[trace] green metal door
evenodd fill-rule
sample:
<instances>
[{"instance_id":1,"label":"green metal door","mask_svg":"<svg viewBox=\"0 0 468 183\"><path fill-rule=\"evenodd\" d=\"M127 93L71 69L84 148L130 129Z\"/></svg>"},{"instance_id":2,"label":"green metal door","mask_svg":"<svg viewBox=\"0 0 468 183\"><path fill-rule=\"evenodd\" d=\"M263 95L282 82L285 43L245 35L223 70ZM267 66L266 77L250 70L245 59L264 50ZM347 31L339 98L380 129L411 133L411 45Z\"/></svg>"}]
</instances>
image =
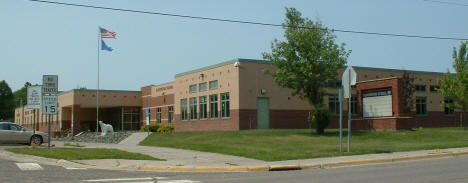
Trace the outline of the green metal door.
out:
<instances>
[{"instance_id":1,"label":"green metal door","mask_svg":"<svg viewBox=\"0 0 468 183\"><path fill-rule=\"evenodd\" d=\"M257 128L260 129L269 129L269 99L267 98L257 98Z\"/></svg>"}]
</instances>

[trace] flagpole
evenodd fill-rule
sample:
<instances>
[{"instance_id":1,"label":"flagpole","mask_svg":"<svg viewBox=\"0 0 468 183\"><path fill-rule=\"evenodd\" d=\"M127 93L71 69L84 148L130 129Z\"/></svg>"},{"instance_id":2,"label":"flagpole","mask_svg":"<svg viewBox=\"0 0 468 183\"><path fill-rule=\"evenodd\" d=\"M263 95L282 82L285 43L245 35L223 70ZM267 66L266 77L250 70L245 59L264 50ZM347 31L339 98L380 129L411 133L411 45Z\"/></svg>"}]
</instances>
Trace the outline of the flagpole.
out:
<instances>
[{"instance_id":1,"label":"flagpole","mask_svg":"<svg viewBox=\"0 0 468 183\"><path fill-rule=\"evenodd\" d=\"M100 50L99 45L100 47L100 43L101 35L99 27L98 29L98 52L97 73L97 83L96 98L97 102L96 113L96 132L98 132L99 116L99 84L100 77L99 73L100 67Z\"/></svg>"}]
</instances>

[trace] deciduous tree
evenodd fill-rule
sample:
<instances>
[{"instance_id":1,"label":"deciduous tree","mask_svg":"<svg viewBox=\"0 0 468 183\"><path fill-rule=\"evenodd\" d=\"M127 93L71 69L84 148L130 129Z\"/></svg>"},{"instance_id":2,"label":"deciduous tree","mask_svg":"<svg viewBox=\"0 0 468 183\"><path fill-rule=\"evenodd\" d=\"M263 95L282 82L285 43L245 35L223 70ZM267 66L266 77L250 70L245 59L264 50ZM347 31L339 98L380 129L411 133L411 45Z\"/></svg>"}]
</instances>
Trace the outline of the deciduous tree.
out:
<instances>
[{"instance_id":1,"label":"deciduous tree","mask_svg":"<svg viewBox=\"0 0 468 183\"><path fill-rule=\"evenodd\" d=\"M448 71L444 76L442 80L439 81L440 89L437 91L442 94L444 97L452 99L454 102L454 104L443 104L447 107L451 107L456 109L460 109L462 113L461 116L461 125L466 127L466 113L468 109L468 65L467 46L468 42L463 42L460 46L458 52L454 46L452 55L453 59L453 68L456 73L452 74Z\"/></svg>"},{"instance_id":2,"label":"deciduous tree","mask_svg":"<svg viewBox=\"0 0 468 183\"><path fill-rule=\"evenodd\" d=\"M319 21L313 21L307 18L301 17L301 13L294 8L286 8L286 18L284 23L282 24L285 30L284 36L285 40L281 41L276 39L271 43L271 53L263 53L263 58L270 61L272 65L276 66L277 70L273 71L268 71L279 86L292 89L293 94L309 102L312 107L312 114L321 115L311 118L316 120L317 131L320 135L324 133L324 129L327 125L321 123L329 123L329 118L322 118L324 111L316 112L313 110L320 110L323 105L324 89L327 85L327 81L336 79L338 73L338 69L343 68L347 62L347 59L351 51L345 50L343 42L339 45L335 43L335 36L332 30L328 29ZM328 121L322 120L317 119L327 119Z\"/></svg>"}]
</instances>

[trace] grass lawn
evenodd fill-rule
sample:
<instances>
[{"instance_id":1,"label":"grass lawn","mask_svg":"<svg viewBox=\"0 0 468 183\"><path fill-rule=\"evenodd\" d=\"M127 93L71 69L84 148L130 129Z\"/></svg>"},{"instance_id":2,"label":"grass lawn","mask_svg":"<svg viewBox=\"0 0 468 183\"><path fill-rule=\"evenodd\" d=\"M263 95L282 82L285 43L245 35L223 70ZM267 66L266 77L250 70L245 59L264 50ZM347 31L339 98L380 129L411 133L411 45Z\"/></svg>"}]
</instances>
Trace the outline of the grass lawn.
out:
<instances>
[{"instance_id":1,"label":"grass lawn","mask_svg":"<svg viewBox=\"0 0 468 183\"><path fill-rule=\"evenodd\" d=\"M142 160L157 160L162 161L162 159L154 158L154 157L138 153L134 153L120 150L116 149L96 148L53 148L49 149L45 148L11 148L6 150L11 152L16 153L31 155L57 159L74 160L97 159L119 159Z\"/></svg>"},{"instance_id":2,"label":"grass lawn","mask_svg":"<svg viewBox=\"0 0 468 183\"><path fill-rule=\"evenodd\" d=\"M224 132L220 131L206 132L179 132L166 134L154 133L141 142L140 145L153 146L169 147L227 154L269 161L287 160L362 154L380 153L443 148L468 147L468 132L460 128L430 128L426 129L395 131L384 131L380 132L372 131L357 131L352 133L351 144L351 152L339 153L339 134L338 130L326 130L325 136L311 135L310 130L303 129L291 130L281 130L277 129L267 130L253 130L231 131ZM347 131L343 132L343 150L346 151Z\"/></svg>"}]
</instances>

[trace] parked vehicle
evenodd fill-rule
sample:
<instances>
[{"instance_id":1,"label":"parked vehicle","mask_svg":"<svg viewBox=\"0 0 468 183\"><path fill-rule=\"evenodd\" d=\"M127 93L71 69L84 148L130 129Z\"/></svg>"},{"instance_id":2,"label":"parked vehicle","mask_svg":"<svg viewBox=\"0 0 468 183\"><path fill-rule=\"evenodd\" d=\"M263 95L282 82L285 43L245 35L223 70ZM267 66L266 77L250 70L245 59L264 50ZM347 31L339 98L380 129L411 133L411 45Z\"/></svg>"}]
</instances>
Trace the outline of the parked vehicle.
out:
<instances>
[{"instance_id":1,"label":"parked vehicle","mask_svg":"<svg viewBox=\"0 0 468 183\"><path fill-rule=\"evenodd\" d=\"M44 133L45 132L35 131L35 132L17 124L10 122L0 122L0 143L5 144L15 144L13 143L30 144L40 145L43 143L47 142L48 138L48 134Z\"/></svg>"}]
</instances>

